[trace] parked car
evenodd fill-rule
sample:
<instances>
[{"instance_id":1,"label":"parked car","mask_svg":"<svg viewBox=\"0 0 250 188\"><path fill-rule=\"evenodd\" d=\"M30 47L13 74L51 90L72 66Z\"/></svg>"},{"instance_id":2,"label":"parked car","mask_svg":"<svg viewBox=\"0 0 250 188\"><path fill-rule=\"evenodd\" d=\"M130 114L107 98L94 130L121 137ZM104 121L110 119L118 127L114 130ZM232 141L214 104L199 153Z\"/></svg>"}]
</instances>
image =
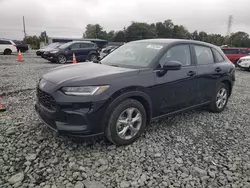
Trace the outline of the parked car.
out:
<instances>
[{"instance_id":1,"label":"parked car","mask_svg":"<svg viewBox=\"0 0 250 188\"><path fill-rule=\"evenodd\" d=\"M109 46L107 47L102 49L100 53L100 59L102 59L106 56L112 52L119 47L117 46Z\"/></svg>"},{"instance_id":2,"label":"parked car","mask_svg":"<svg viewBox=\"0 0 250 188\"><path fill-rule=\"evenodd\" d=\"M13 41L16 45L17 50L19 51L20 50L22 52L24 52L28 50L29 49L27 43L25 41L13 40Z\"/></svg>"},{"instance_id":3,"label":"parked car","mask_svg":"<svg viewBox=\"0 0 250 188\"><path fill-rule=\"evenodd\" d=\"M71 60L72 62L73 57L73 53L74 53L78 62L82 62L88 60L93 61L97 60L99 55L98 50L98 48L96 44L91 42L85 41L72 41L74 42L69 42L62 45L56 49L50 50L46 52L47 58L49 61L53 62L57 62L61 64L65 64L68 60Z\"/></svg>"},{"instance_id":4,"label":"parked car","mask_svg":"<svg viewBox=\"0 0 250 188\"><path fill-rule=\"evenodd\" d=\"M0 53L3 53L5 55L11 55L13 53L17 53L17 50L16 45L12 40L4 39L0 39Z\"/></svg>"},{"instance_id":5,"label":"parked car","mask_svg":"<svg viewBox=\"0 0 250 188\"><path fill-rule=\"evenodd\" d=\"M250 54L250 49L244 48L225 48L221 50L223 50L223 51L226 55L230 61L236 65L237 65L238 60L242 57L246 56Z\"/></svg>"},{"instance_id":6,"label":"parked car","mask_svg":"<svg viewBox=\"0 0 250 188\"><path fill-rule=\"evenodd\" d=\"M37 97L36 110L45 123L52 129L60 134L81 137L104 135L112 142L119 145L125 145L130 144L136 140L143 132L147 124L156 119L161 118L184 111L203 106L207 106L212 112L222 112L225 108L232 91L235 79L235 67L218 47L210 44L196 41L176 39L151 39L131 42L120 47L112 53L105 57L99 64L97 63L88 62L81 64L63 66L59 67L44 75L39 82L37 89Z\"/></svg>"},{"instance_id":7,"label":"parked car","mask_svg":"<svg viewBox=\"0 0 250 188\"><path fill-rule=\"evenodd\" d=\"M240 58L237 63L238 66L242 69L250 71L250 56L246 56L241 58Z\"/></svg>"},{"instance_id":8,"label":"parked car","mask_svg":"<svg viewBox=\"0 0 250 188\"><path fill-rule=\"evenodd\" d=\"M57 48L63 44L64 43L54 42L56 43L52 43L48 45L43 47L40 49L36 51L36 55L38 56L42 56L45 51L49 51Z\"/></svg>"}]
</instances>

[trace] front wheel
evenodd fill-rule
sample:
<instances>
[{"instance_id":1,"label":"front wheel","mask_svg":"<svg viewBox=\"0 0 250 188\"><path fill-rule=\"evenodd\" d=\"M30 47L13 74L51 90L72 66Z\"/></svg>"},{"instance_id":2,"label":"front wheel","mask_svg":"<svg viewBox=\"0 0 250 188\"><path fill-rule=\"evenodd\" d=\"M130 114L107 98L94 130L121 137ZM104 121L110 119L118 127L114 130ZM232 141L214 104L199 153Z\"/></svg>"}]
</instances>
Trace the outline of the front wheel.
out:
<instances>
[{"instance_id":1,"label":"front wheel","mask_svg":"<svg viewBox=\"0 0 250 188\"><path fill-rule=\"evenodd\" d=\"M96 54L92 54L89 56L89 60L94 62L94 61L98 60L98 56Z\"/></svg>"},{"instance_id":2,"label":"front wheel","mask_svg":"<svg viewBox=\"0 0 250 188\"><path fill-rule=\"evenodd\" d=\"M227 104L229 96L229 89L227 85L223 83L221 83L218 87L215 94L214 95L210 106L210 110L213 112L217 113L222 112L225 108Z\"/></svg>"},{"instance_id":3,"label":"front wheel","mask_svg":"<svg viewBox=\"0 0 250 188\"><path fill-rule=\"evenodd\" d=\"M127 99L119 104L118 105L112 112L109 119L105 132L107 139L117 145L127 145L132 143L137 140L144 130L146 125L146 113L144 108L142 104L136 100L131 99Z\"/></svg>"},{"instance_id":4,"label":"front wheel","mask_svg":"<svg viewBox=\"0 0 250 188\"><path fill-rule=\"evenodd\" d=\"M67 60L66 56L62 55L59 55L58 58L58 63L63 64L64 64L68 61Z\"/></svg>"}]
</instances>

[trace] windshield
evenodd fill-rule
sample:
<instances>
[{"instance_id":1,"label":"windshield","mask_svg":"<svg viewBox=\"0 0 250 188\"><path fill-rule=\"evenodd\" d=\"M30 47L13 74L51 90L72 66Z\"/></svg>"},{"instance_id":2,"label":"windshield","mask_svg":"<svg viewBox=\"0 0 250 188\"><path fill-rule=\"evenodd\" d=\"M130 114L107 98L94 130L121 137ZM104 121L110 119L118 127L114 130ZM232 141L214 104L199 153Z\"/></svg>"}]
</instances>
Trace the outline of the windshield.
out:
<instances>
[{"instance_id":1,"label":"windshield","mask_svg":"<svg viewBox=\"0 0 250 188\"><path fill-rule=\"evenodd\" d=\"M70 42L66 43L62 45L58 48L63 49L64 49L68 47L72 44L73 44L73 42Z\"/></svg>"},{"instance_id":2,"label":"windshield","mask_svg":"<svg viewBox=\"0 0 250 188\"><path fill-rule=\"evenodd\" d=\"M48 45L43 47L44 48L56 48L60 46L62 44L58 43L52 43Z\"/></svg>"},{"instance_id":3,"label":"windshield","mask_svg":"<svg viewBox=\"0 0 250 188\"><path fill-rule=\"evenodd\" d=\"M129 67L148 67L152 61L161 50L163 47L163 45L154 43L146 43L142 42L140 43L128 43L120 47L110 54L104 58L101 62L102 64Z\"/></svg>"}]
</instances>

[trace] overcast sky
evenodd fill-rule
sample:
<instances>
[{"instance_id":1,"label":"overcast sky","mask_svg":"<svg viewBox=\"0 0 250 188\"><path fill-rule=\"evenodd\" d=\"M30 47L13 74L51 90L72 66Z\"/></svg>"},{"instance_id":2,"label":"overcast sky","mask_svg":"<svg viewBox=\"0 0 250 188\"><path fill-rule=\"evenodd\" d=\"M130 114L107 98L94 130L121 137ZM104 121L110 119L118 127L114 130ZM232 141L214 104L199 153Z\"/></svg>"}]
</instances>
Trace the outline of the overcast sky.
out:
<instances>
[{"instance_id":1,"label":"overcast sky","mask_svg":"<svg viewBox=\"0 0 250 188\"><path fill-rule=\"evenodd\" d=\"M228 16L232 14L234 18L232 29L233 32L241 30L250 33L250 0L175 0L171 1L167 0L0 0L0 37L15 39L19 39L23 38L23 33L22 16L25 16L26 26L26 31L28 35L39 35L42 31L46 30L48 35L54 37L81 37L87 24L93 24L98 23L106 30L118 30L129 25L131 21L146 22L151 23L171 19L176 24L183 24L191 33L195 30L201 31L202 30L211 33L220 33L224 35L226 33Z\"/></svg>"}]
</instances>

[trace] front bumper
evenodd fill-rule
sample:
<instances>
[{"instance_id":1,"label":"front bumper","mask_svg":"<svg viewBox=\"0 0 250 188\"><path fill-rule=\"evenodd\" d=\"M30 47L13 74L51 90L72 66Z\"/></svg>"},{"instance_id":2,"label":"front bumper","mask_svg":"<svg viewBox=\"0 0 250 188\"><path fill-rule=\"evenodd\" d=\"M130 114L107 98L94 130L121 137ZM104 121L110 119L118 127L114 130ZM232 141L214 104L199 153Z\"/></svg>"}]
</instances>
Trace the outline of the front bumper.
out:
<instances>
[{"instance_id":1,"label":"front bumper","mask_svg":"<svg viewBox=\"0 0 250 188\"><path fill-rule=\"evenodd\" d=\"M35 105L35 109L42 120L48 127L54 131L59 135L63 135L77 137L92 137L105 134L104 133L103 119L106 108L105 101L103 101L92 103L66 103L62 104L56 103L55 108L51 109L45 107L38 99Z\"/></svg>"}]
</instances>

